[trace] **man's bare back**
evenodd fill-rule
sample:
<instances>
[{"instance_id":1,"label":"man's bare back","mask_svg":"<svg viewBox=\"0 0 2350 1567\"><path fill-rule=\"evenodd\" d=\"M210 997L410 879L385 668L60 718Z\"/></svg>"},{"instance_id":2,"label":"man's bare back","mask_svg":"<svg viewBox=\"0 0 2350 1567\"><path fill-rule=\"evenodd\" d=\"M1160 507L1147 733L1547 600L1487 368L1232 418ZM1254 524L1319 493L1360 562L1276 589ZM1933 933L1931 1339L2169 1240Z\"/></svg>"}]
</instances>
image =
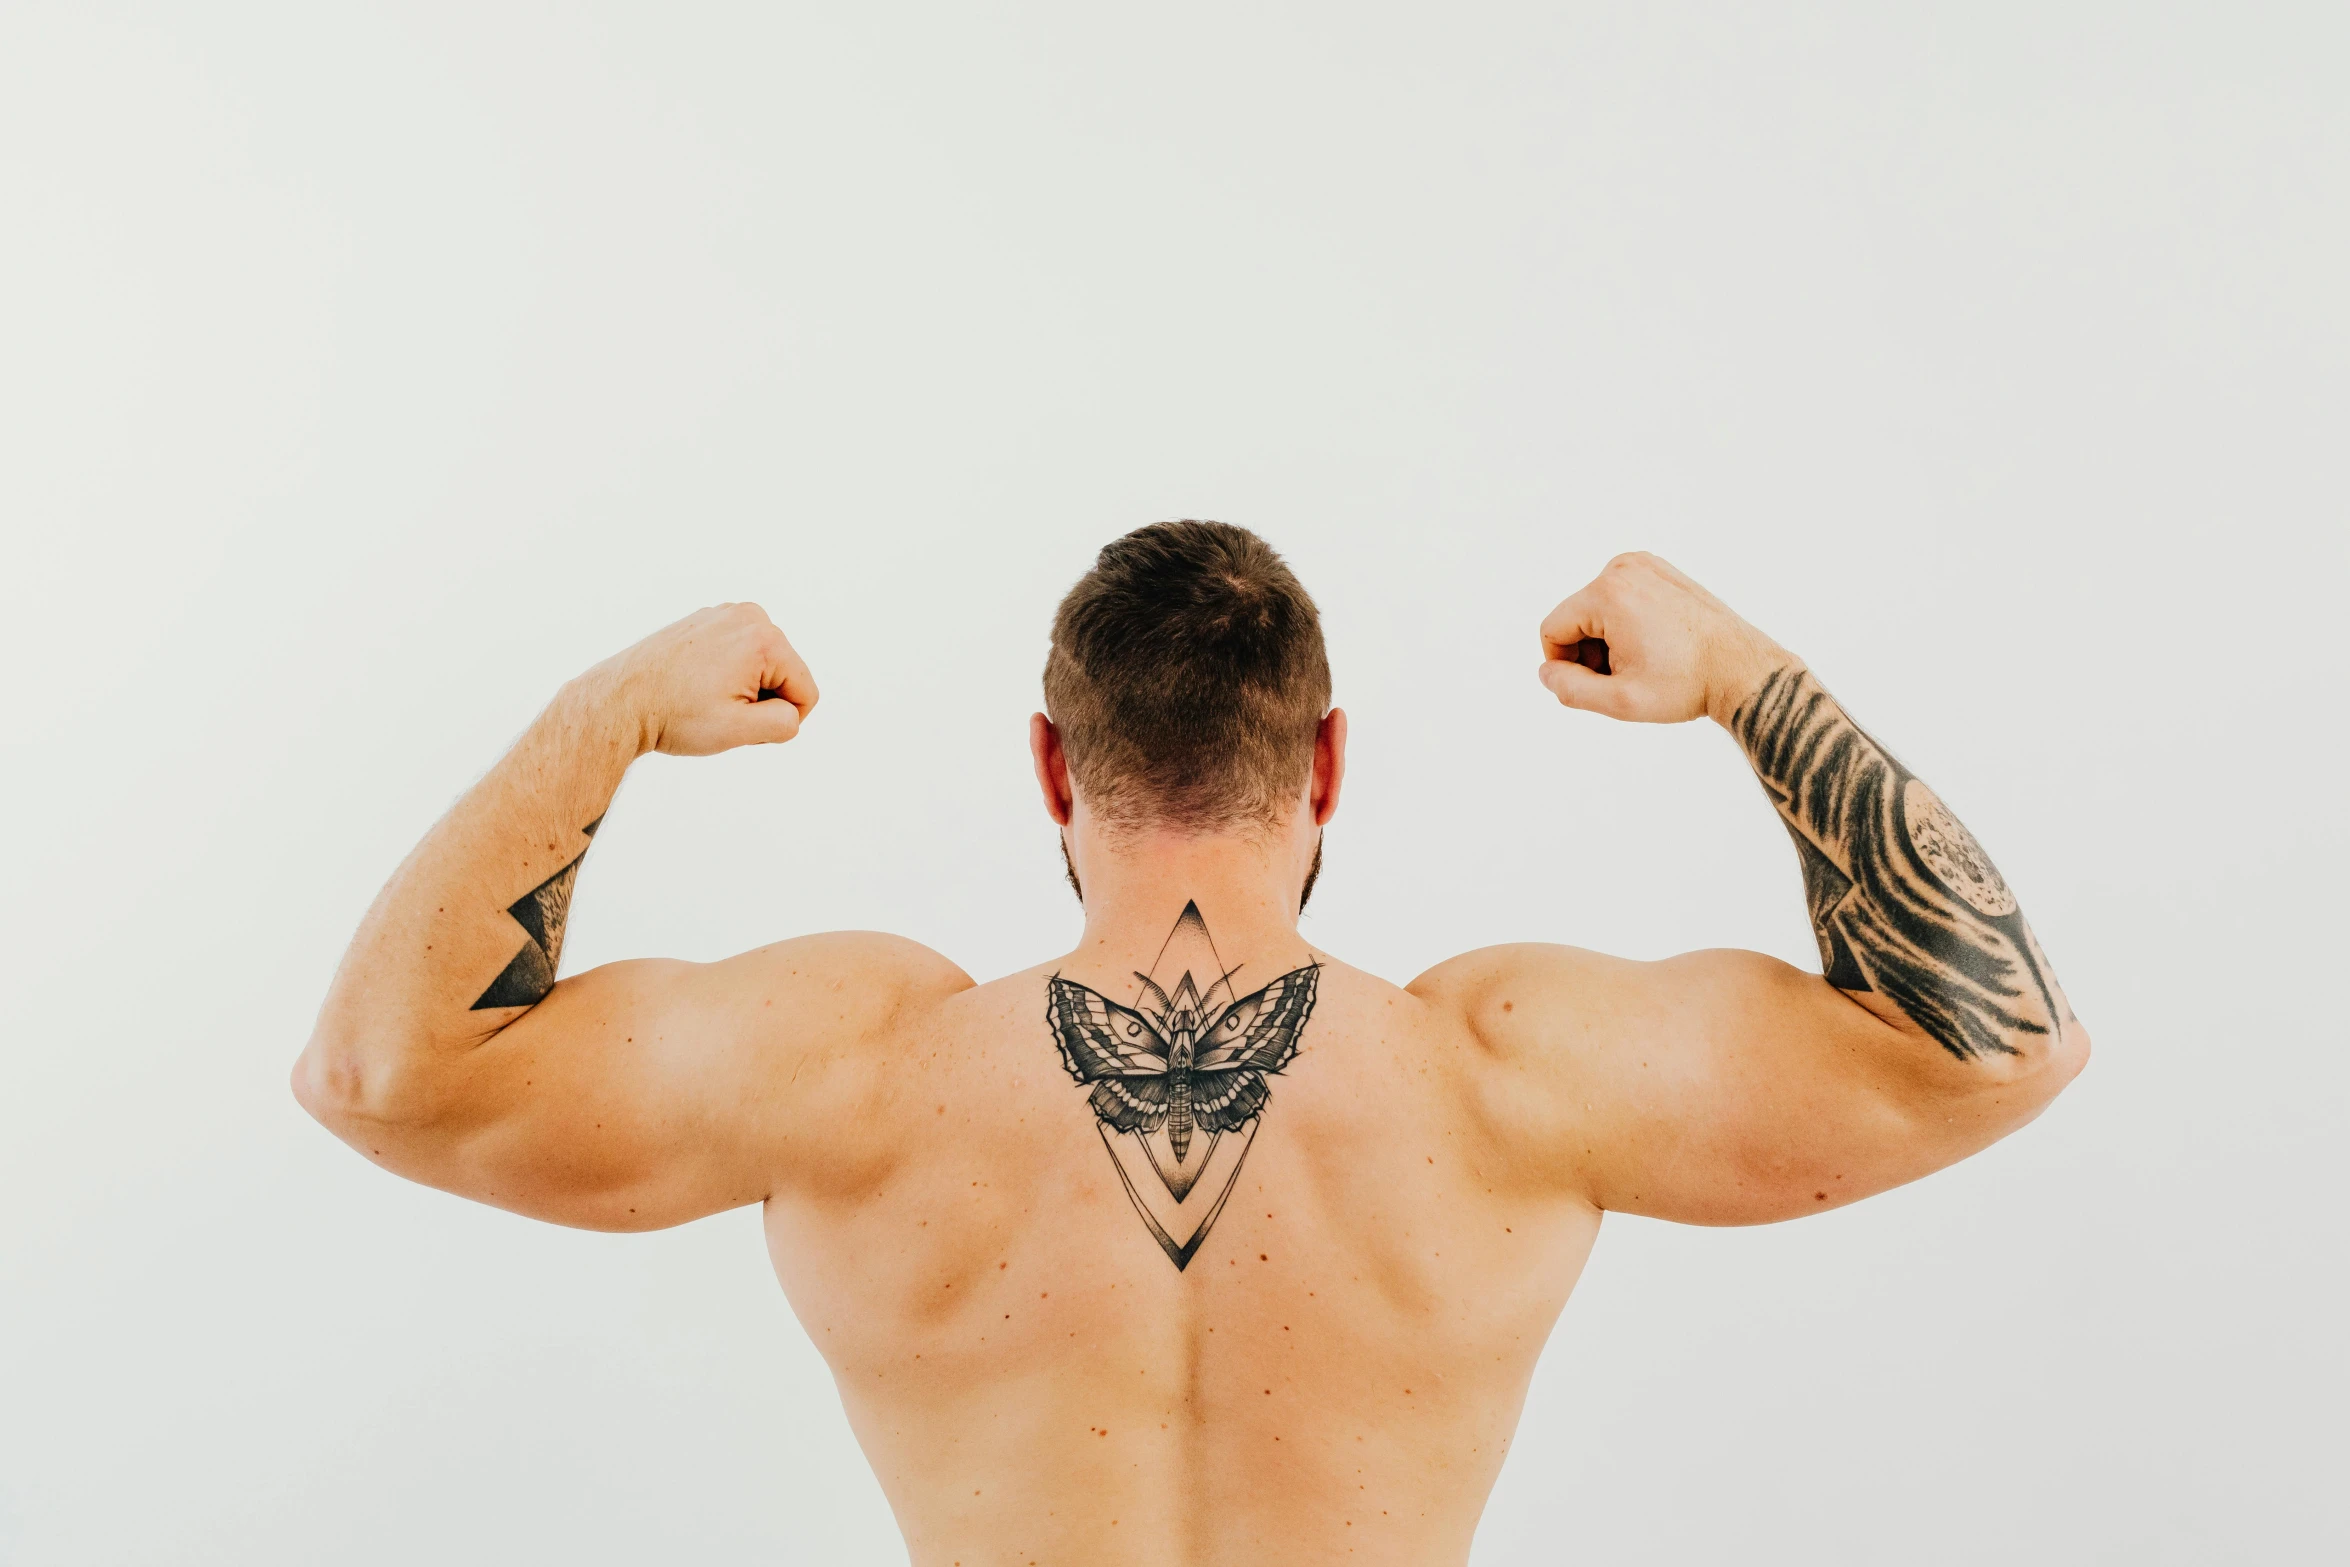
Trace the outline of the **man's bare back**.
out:
<instances>
[{"instance_id":1,"label":"man's bare back","mask_svg":"<svg viewBox=\"0 0 2350 1567\"><path fill-rule=\"evenodd\" d=\"M1171 1231L1222 1205L1181 1273L1148 1229L1125 1183L1154 1178L1147 1158L1127 1176L1041 1031L1048 974L1117 971L1073 960L947 995L891 1034L887 1050L911 1069L844 1074L895 1155L865 1178L771 1201L766 1222L776 1268L804 1325L833 1365L852 1424L893 1502L916 1562L1444 1561L1461 1559L1510 1438L1532 1366L1599 1226L1591 1206L1511 1178L1476 1097L1475 1042L1446 1010L1318 954L1322 986L1302 1050L1279 1079L1241 1159L1237 1132L1187 1150L1207 1171L1180 1205L1159 1198Z\"/></svg>"},{"instance_id":2,"label":"man's bare back","mask_svg":"<svg viewBox=\"0 0 2350 1567\"><path fill-rule=\"evenodd\" d=\"M1713 715L1741 741L1798 846L1827 978L1740 951L1637 964L1547 945L1471 952L1399 988L1305 945L1296 918L1344 779L1344 714L1308 708L1299 787L1239 821L1201 821L1159 780L1160 815L1117 811L1116 779L1062 748L1088 721L1032 721L1038 777L1086 907L1084 939L1063 957L983 986L916 944L861 932L797 939L718 964L618 963L555 983L563 922L585 844L630 759L656 746L689 754L793 736L816 696L804 665L753 607L704 611L579 680L402 868L357 938L295 1080L302 1101L356 1148L409 1177L563 1224L647 1230L761 1200L776 1274L833 1373L917 1563L1461 1562L1507 1448L1534 1364L1609 1208L1701 1223L1766 1223L1854 1200L1945 1166L2032 1118L2084 1061L2088 1043L1997 872L1937 799L1847 720L1799 663L1661 562L1629 556L1546 621L1544 678L1567 704L1655 722Z\"/></svg>"}]
</instances>

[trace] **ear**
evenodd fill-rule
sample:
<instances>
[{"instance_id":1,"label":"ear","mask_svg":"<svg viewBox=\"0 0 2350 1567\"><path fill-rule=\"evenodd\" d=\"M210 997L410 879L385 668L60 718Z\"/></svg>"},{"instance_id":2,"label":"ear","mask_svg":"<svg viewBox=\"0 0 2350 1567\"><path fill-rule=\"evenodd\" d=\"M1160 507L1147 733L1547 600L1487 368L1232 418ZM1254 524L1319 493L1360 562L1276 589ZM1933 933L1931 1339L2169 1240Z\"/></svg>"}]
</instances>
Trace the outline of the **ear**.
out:
<instances>
[{"instance_id":1,"label":"ear","mask_svg":"<svg viewBox=\"0 0 2350 1567\"><path fill-rule=\"evenodd\" d=\"M1310 801L1316 826L1326 825L1336 811L1344 778L1347 719L1342 709L1334 707L1320 721L1316 740Z\"/></svg>"},{"instance_id":2,"label":"ear","mask_svg":"<svg viewBox=\"0 0 2350 1567\"><path fill-rule=\"evenodd\" d=\"M1057 728L1043 712L1033 713L1028 730L1036 775L1049 816L1058 826L1070 825L1073 806L1073 794L1066 762Z\"/></svg>"}]
</instances>

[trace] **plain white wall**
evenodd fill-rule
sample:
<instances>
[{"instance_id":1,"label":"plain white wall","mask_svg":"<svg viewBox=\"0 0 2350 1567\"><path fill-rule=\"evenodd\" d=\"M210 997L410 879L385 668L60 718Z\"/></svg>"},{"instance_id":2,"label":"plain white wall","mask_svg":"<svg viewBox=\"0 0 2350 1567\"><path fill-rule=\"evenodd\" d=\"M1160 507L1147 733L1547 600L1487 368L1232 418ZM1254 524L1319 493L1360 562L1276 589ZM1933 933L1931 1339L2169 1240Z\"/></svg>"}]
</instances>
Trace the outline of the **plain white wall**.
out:
<instances>
[{"instance_id":1,"label":"plain white wall","mask_svg":"<svg viewBox=\"0 0 2350 1567\"><path fill-rule=\"evenodd\" d=\"M764 602L819 671L826 705L788 749L640 766L600 838L576 907L571 966L646 952L708 958L810 928L891 927L987 976L1062 949L1077 925L1023 756L1050 606L1108 536L1171 515L1245 522L1286 550L1324 606L1356 767L1308 927L1316 942L1395 979L1494 939L1558 939L1642 956L1728 943L1811 959L1793 853L1726 739L1564 714L1533 681L1537 617L1621 548L1664 552L1796 649L1971 822L2016 884L2100 1047L2090 1074L2035 1127L1952 1173L1805 1224L1724 1233L1612 1219L1539 1374L1477 1564L2340 1561L2344 1397L2341 636L2350 368L2350 14L2335 6L107 6L13 1L0 16L0 644L9 678L0 854L0 1559L51 1564L894 1563L904 1555L820 1364L771 1281L751 1211L633 1240L550 1229L387 1179L302 1118L284 1084L341 946L392 864L570 673L703 602Z\"/></svg>"}]
</instances>

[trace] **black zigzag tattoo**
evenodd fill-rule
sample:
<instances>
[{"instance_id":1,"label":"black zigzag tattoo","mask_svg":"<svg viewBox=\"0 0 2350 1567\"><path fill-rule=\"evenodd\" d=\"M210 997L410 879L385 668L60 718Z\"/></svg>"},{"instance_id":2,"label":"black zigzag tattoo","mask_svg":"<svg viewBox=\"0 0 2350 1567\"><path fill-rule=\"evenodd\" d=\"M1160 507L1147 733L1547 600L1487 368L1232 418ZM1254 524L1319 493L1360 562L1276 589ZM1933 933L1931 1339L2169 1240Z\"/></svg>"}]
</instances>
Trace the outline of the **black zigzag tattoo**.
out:
<instances>
[{"instance_id":1,"label":"black zigzag tattoo","mask_svg":"<svg viewBox=\"0 0 2350 1567\"><path fill-rule=\"evenodd\" d=\"M510 906L507 911L530 937L469 1010L482 1010L532 1006L553 988L567 923L568 909L585 851ZM581 830L591 839L603 820L602 816Z\"/></svg>"}]
</instances>

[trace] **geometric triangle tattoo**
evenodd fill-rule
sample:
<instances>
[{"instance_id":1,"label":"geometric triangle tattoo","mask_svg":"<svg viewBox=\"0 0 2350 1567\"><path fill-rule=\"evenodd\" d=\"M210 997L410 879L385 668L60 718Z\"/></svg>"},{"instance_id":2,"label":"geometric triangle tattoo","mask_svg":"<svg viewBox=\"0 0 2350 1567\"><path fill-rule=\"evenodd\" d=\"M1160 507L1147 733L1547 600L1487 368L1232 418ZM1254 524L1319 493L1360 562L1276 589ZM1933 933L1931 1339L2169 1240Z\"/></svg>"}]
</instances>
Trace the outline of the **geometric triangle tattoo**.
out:
<instances>
[{"instance_id":1,"label":"geometric triangle tattoo","mask_svg":"<svg viewBox=\"0 0 2350 1567\"><path fill-rule=\"evenodd\" d=\"M1056 974L1048 979L1047 1021L1067 1071L1090 1092L1087 1101L1121 1184L1150 1235L1178 1270L1186 1269L1226 1205L1272 1092L1266 1078L1279 1075L1294 1060L1315 1001L1320 966L1311 960L1243 996L1231 982L1238 970L1222 964L1195 903L1188 902L1149 973L1136 973L1141 992L1130 1007Z\"/></svg>"},{"instance_id":2,"label":"geometric triangle tattoo","mask_svg":"<svg viewBox=\"0 0 2350 1567\"><path fill-rule=\"evenodd\" d=\"M532 1006L553 988L567 921L568 906L586 850L582 854L510 906L507 911L525 931L530 939L468 1010ZM601 816L582 830L591 839L602 821Z\"/></svg>"}]
</instances>

